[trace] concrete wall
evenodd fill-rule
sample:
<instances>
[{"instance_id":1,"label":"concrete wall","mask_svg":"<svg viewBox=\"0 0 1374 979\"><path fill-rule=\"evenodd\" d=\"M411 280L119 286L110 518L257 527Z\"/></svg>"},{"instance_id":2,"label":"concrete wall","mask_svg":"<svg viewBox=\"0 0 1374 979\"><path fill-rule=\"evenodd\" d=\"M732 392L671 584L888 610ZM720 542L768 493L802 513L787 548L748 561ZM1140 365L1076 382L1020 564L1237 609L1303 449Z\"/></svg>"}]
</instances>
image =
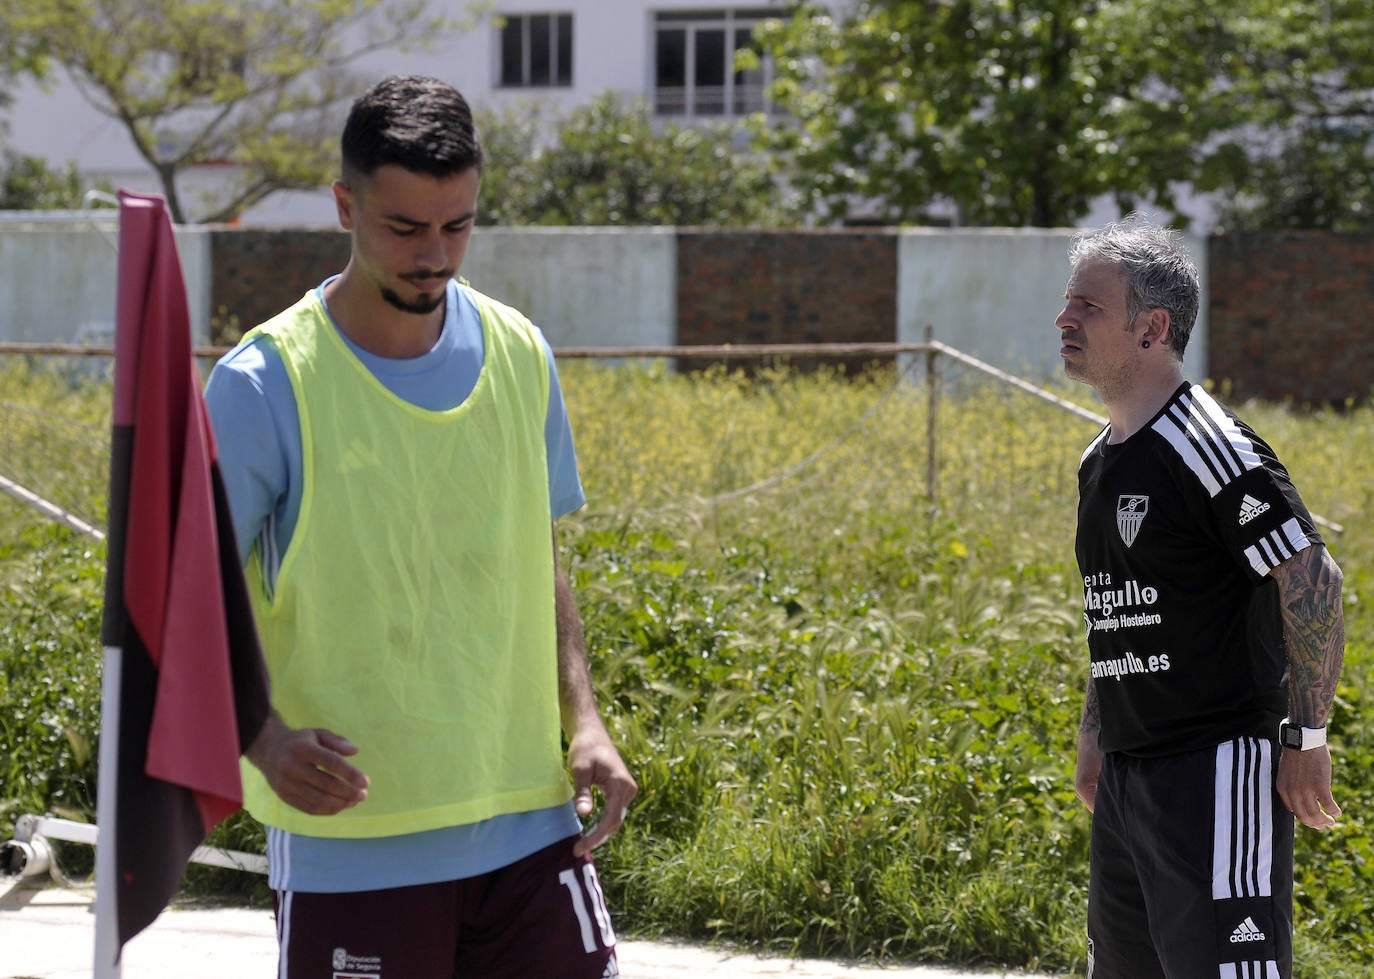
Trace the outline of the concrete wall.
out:
<instances>
[{"instance_id":1,"label":"concrete wall","mask_svg":"<svg viewBox=\"0 0 1374 979\"><path fill-rule=\"evenodd\" d=\"M115 222L49 219L34 223L0 221L0 340L13 342L110 344L113 339L118 230ZM178 228L175 233L191 314L193 343L202 344L210 342L210 235L201 228Z\"/></svg>"},{"instance_id":2,"label":"concrete wall","mask_svg":"<svg viewBox=\"0 0 1374 979\"><path fill-rule=\"evenodd\" d=\"M471 242L461 273L478 290L518 308L538 324L554 347L576 347L673 344L676 338L678 238L673 228L556 228L536 229L478 228Z\"/></svg>"},{"instance_id":3,"label":"concrete wall","mask_svg":"<svg viewBox=\"0 0 1374 979\"><path fill-rule=\"evenodd\" d=\"M1069 230L966 230L884 229L784 232L657 228L478 229L462 272L476 287L529 313L555 347L656 346L684 343L922 340L928 323L942 341L1004 369L1040 380L1061 375L1054 327L1067 277ZM1370 397L1374 371L1374 236L1287 232L1186 239L1203 275L1202 308L1184 364L1189 377L1226 383L1234 396L1330 403ZM113 328L117 232L114 223L53 216L28 222L0 221L0 342L108 342ZM189 228L176 229L196 343L231 342L238 333L211 326L247 328L292 303L348 259L348 237L337 229Z\"/></svg>"},{"instance_id":4,"label":"concrete wall","mask_svg":"<svg viewBox=\"0 0 1374 979\"><path fill-rule=\"evenodd\" d=\"M479 227L475 232L460 274L478 289L528 314L556 347L666 345L675 342L677 239L672 228L544 228L515 230ZM343 268L349 256L349 236L336 229L219 229L214 232L213 294L210 299L218 327L236 326L218 331L216 341L230 344L243 332L295 302L307 290Z\"/></svg>"},{"instance_id":5,"label":"concrete wall","mask_svg":"<svg viewBox=\"0 0 1374 979\"><path fill-rule=\"evenodd\" d=\"M975 230L903 229L900 239L897 338L900 342L921 342L927 325L933 326L936 339L1003 369L1039 380L1062 375L1055 319L1062 308L1069 271L1067 252L1073 229L985 229ZM1185 372L1198 381L1208 377L1208 258L1205 240L1189 234L1185 245L1199 267L1203 290L1200 314L1185 355Z\"/></svg>"}]
</instances>

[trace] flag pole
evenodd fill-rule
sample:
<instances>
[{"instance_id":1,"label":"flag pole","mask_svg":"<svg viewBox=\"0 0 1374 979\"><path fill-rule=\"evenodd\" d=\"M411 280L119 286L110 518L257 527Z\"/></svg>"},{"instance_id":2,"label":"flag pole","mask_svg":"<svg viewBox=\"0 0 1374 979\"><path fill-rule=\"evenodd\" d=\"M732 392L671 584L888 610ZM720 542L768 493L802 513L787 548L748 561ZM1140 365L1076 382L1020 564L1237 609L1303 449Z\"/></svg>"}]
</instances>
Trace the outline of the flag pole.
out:
<instances>
[{"instance_id":1,"label":"flag pole","mask_svg":"<svg viewBox=\"0 0 1374 979\"><path fill-rule=\"evenodd\" d=\"M119 753L119 701L121 681L122 651L118 646L105 646L103 661L101 732L98 762L98 775L97 824L102 830L95 849L96 865L96 886L93 979L121 979L120 953L121 949L118 935L116 881L117 874L115 846Z\"/></svg>"},{"instance_id":2,"label":"flag pole","mask_svg":"<svg viewBox=\"0 0 1374 979\"><path fill-rule=\"evenodd\" d=\"M118 901L117 816L119 805L119 779L123 650L121 637L127 625L122 599L123 559L128 498L126 483L129 460L127 442L116 435L123 411L121 400L131 388L137 374L127 352L121 352L117 341L111 411L112 418L107 535L106 579L101 627L103 661L96 814L98 833L95 849L95 877L96 889L92 979L121 979ZM123 287L117 283L115 301L117 331L120 318ZM125 210L121 200L119 214L121 236L125 226ZM121 254L119 272L125 260L135 256Z\"/></svg>"},{"instance_id":3,"label":"flag pole","mask_svg":"<svg viewBox=\"0 0 1374 979\"><path fill-rule=\"evenodd\" d=\"M158 917L174 896L189 861L219 823L241 807L240 757L261 729L270 708L266 667L259 647L229 511L190 346L190 320L172 226L161 197L121 192L105 601L101 630L105 659L99 763L95 979L117 979L123 946Z\"/></svg>"}]
</instances>

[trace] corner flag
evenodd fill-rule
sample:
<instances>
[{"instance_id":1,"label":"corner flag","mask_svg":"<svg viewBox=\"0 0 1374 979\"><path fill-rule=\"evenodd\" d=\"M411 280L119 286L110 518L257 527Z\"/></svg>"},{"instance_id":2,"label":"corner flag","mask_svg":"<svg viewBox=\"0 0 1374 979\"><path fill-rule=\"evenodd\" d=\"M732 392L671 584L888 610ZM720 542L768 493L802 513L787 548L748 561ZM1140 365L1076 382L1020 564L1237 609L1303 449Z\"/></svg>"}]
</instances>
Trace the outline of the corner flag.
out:
<instances>
[{"instance_id":1,"label":"corner flag","mask_svg":"<svg viewBox=\"0 0 1374 979\"><path fill-rule=\"evenodd\" d=\"M102 641L105 648L99 776L95 977L117 977L122 945L156 919L176 891L193 851L218 824L243 804L238 760L260 730L269 710L267 675L258 642L210 426L191 349L189 312L171 224L162 198L121 192L107 566Z\"/></svg>"}]
</instances>

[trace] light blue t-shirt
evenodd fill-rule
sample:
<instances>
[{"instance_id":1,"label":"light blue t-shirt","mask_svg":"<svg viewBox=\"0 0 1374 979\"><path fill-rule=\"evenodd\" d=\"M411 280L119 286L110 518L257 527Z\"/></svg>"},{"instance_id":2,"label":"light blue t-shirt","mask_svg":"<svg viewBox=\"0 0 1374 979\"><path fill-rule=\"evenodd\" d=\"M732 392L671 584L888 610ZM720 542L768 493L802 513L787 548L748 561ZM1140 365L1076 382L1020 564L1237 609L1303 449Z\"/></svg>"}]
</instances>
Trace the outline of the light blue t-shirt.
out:
<instances>
[{"instance_id":1,"label":"light blue t-shirt","mask_svg":"<svg viewBox=\"0 0 1374 979\"><path fill-rule=\"evenodd\" d=\"M225 355L211 373L205 392L241 556L258 545L268 583L272 582L295 527L301 502L303 463L298 414L290 380L271 340L260 336ZM549 809L503 815L482 822L399 836L364 839L337 839L305 836L268 827L269 885L275 889L320 892L371 890L458 879L496 870L582 830L571 802ZM469 396L479 376L484 356L482 327L476 305L465 287L453 281L448 284L445 322L436 346L419 357L396 360L370 354L339 333L359 360L396 396L434 412L455 407ZM552 516L557 517L578 509L586 501L578 472L572 437L552 352L542 335L551 383L545 429ZM317 288L321 302L330 277Z\"/></svg>"}]
</instances>

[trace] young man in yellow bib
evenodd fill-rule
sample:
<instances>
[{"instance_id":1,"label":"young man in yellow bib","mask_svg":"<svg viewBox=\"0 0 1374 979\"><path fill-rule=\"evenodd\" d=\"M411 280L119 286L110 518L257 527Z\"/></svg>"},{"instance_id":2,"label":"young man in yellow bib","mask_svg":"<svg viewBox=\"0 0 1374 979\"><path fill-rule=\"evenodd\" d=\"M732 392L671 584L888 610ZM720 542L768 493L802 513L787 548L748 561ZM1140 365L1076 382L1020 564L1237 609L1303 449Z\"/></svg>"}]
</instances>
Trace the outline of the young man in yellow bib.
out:
<instances>
[{"instance_id":1,"label":"young man in yellow bib","mask_svg":"<svg viewBox=\"0 0 1374 979\"><path fill-rule=\"evenodd\" d=\"M277 898L281 979L419 979L618 976L613 929L589 853L618 828L638 787L607 734L594 700L576 605L558 561L552 521L585 502L551 348L528 318L455 280L477 216L482 157L468 105L457 91L435 79L407 77L381 81L354 103L342 134L342 175L333 188L341 226L352 236L350 262L293 306L249 333L213 370L207 396L272 683L273 715L244 764L245 807L267 826L271 886ZM593 786L605 795L600 819L584 834L581 820L593 816Z\"/></svg>"}]
</instances>

